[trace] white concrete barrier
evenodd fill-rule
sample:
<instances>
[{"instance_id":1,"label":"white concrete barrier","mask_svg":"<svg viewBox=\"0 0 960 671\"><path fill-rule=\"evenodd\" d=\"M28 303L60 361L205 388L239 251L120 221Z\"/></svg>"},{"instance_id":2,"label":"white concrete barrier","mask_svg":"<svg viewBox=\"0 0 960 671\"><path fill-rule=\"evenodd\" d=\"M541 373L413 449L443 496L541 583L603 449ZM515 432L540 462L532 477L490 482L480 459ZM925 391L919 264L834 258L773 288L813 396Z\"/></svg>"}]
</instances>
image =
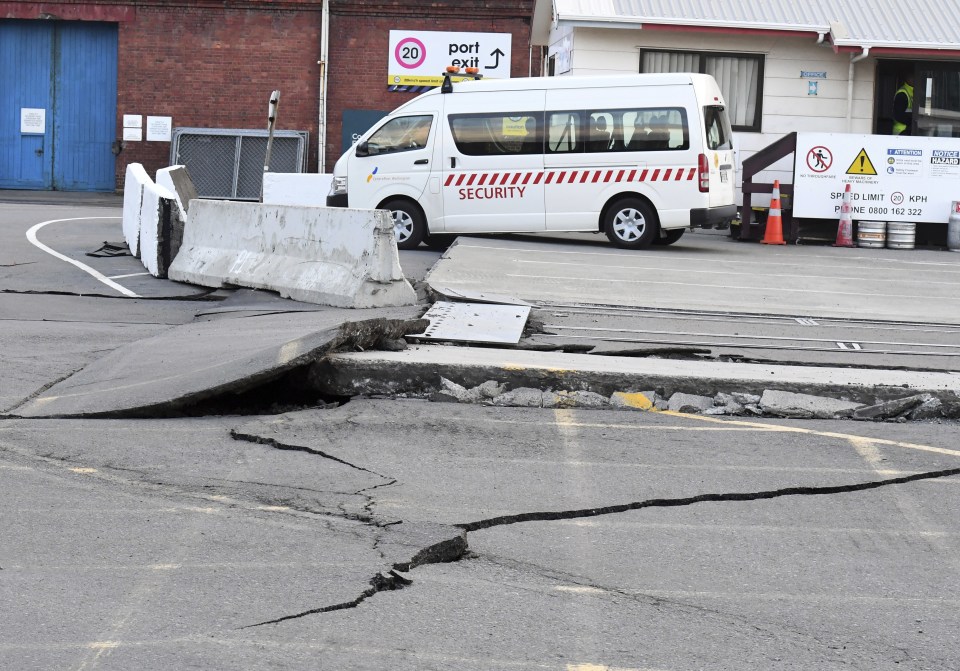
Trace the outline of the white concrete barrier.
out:
<instances>
[{"instance_id":1,"label":"white concrete barrier","mask_svg":"<svg viewBox=\"0 0 960 671\"><path fill-rule=\"evenodd\" d=\"M267 204L317 206L326 206L326 198L329 192L332 181L332 174L293 173L274 173L266 172L263 178L263 190L262 203Z\"/></svg>"},{"instance_id":2,"label":"white concrete barrier","mask_svg":"<svg viewBox=\"0 0 960 671\"><path fill-rule=\"evenodd\" d=\"M178 165L161 169L157 172L156 183L176 194L176 201L183 221L186 221L190 201L199 197L198 193L186 167L182 165Z\"/></svg>"},{"instance_id":3,"label":"white concrete barrier","mask_svg":"<svg viewBox=\"0 0 960 671\"><path fill-rule=\"evenodd\" d=\"M125 241L133 257L140 257L140 217L144 184L153 183L140 163L132 163L127 166L125 177L122 222L122 228Z\"/></svg>"},{"instance_id":4,"label":"white concrete barrier","mask_svg":"<svg viewBox=\"0 0 960 671\"><path fill-rule=\"evenodd\" d=\"M357 308L411 305L416 303L415 291L402 275L391 216L387 211L312 207L209 200L196 200L191 204L181 250L168 270L170 279L212 287L235 285L276 291L285 297L312 303Z\"/></svg>"},{"instance_id":5,"label":"white concrete barrier","mask_svg":"<svg viewBox=\"0 0 960 671\"><path fill-rule=\"evenodd\" d=\"M176 201L176 195L167 189L150 181L143 185L140 215L140 230L139 241L141 262L153 277L166 278L169 265L176 254L171 248L173 230L178 227L181 232L183 227Z\"/></svg>"}]
</instances>

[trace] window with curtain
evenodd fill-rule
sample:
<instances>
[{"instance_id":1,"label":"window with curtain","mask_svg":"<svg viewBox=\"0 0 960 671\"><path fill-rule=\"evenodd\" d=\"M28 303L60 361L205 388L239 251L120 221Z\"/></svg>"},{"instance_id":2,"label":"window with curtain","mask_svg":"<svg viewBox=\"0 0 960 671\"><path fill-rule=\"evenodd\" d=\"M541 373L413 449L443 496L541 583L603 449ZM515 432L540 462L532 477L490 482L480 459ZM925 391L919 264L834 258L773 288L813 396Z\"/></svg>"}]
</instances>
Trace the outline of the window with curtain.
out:
<instances>
[{"instance_id":1,"label":"window with curtain","mask_svg":"<svg viewBox=\"0 0 960 671\"><path fill-rule=\"evenodd\" d=\"M688 72L710 74L716 79L726 102L728 116L734 130L759 132L761 127L763 69L763 55L709 52L673 51L643 51L641 61L641 72L652 73L675 73Z\"/></svg>"}]
</instances>

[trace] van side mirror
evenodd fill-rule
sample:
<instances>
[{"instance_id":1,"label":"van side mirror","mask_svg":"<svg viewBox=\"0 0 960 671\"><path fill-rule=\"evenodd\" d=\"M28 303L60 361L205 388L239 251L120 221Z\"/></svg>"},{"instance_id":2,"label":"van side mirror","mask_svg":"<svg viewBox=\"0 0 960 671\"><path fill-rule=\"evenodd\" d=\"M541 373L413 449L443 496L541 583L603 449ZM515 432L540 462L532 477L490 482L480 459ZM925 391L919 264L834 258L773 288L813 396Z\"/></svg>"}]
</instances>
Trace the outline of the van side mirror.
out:
<instances>
[{"instance_id":1,"label":"van side mirror","mask_svg":"<svg viewBox=\"0 0 960 671\"><path fill-rule=\"evenodd\" d=\"M356 156L360 157L364 157L369 156L369 150L368 143L365 141L358 144L356 148Z\"/></svg>"}]
</instances>

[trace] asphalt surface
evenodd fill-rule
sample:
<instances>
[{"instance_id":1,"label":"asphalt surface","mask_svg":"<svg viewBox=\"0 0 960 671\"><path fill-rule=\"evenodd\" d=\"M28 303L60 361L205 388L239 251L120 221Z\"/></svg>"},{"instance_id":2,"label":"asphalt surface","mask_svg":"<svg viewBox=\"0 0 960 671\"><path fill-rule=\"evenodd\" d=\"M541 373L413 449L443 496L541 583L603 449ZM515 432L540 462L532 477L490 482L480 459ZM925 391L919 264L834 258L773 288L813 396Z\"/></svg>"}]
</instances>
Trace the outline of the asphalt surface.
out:
<instances>
[{"instance_id":1,"label":"asphalt surface","mask_svg":"<svg viewBox=\"0 0 960 671\"><path fill-rule=\"evenodd\" d=\"M958 424L933 420L904 423L735 419L666 412L496 407L406 399L353 399L343 405L299 410L274 406L279 388L253 386L247 418L230 397L200 417L100 419L0 418L0 639L0 669L81 671L275 668L638 671L825 669L960 669L957 574ZM182 399L179 381L193 390L243 384L307 356L322 355L344 313L248 291L205 292L138 274L137 259L85 257L118 229L115 207L5 204L0 232L0 398L18 407L70 388L71 399L111 398L105 407L128 408L145 387L166 390L149 401ZM582 357L608 372L671 375L727 362L606 356L431 344L396 354L438 350L483 378L480 356L528 381L575 370ZM126 297L94 276L27 243L22 233L37 222L57 219L38 232L39 239L142 297ZM869 388L876 374L900 381L940 371L804 367L809 380L836 371ZM402 255L405 272L421 283L440 255L424 250ZM422 380L387 359L377 376L408 387ZM568 243L523 241L536 249ZM389 356L378 350L343 357ZM705 245L734 244L711 236ZM557 307L536 304L540 316Z\"/></svg>"}]
</instances>

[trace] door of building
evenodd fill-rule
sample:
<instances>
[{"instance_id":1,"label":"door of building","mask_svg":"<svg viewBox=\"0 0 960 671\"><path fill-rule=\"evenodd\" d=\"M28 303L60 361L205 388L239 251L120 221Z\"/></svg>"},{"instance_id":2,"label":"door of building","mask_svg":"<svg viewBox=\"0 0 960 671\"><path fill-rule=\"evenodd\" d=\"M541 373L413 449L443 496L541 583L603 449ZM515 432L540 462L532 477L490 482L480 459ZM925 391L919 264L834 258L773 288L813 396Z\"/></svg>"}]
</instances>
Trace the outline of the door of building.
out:
<instances>
[{"instance_id":1,"label":"door of building","mask_svg":"<svg viewBox=\"0 0 960 671\"><path fill-rule=\"evenodd\" d=\"M115 187L115 157L111 151L116 135L117 80L117 24L82 22L2 20L0 24L0 118L0 188L19 189L83 191L112 191Z\"/></svg>"}]
</instances>

